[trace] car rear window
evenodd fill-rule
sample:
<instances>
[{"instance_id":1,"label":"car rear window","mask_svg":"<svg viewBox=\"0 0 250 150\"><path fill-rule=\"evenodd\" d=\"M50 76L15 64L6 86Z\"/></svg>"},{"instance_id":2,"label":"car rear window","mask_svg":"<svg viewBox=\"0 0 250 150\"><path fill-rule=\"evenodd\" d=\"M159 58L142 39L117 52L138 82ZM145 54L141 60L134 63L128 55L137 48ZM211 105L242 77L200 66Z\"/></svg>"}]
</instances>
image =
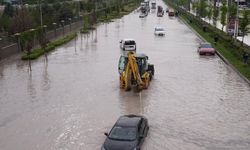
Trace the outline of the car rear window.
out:
<instances>
[{"instance_id":1,"label":"car rear window","mask_svg":"<svg viewBox=\"0 0 250 150\"><path fill-rule=\"evenodd\" d=\"M162 28L156 28L155 31L164 31L164 29Z\"/></svg>"},{"instance_id":2,"label":"car rear window","mask_svg":"<svg viewBox=\"0 0 250 150\"><path fill-rule=\"evenodd\" d=\"M201 48L212 48L211 44L207 43L203 44L201 44Z\"/></svg>"},{"instance_id":3,"label":"car rear window","mask_svg":"<svg viewBox=\"0 0 250 150\"><path fill-rule=\"evenodd\" d=\"M131 141L136 139L136 128L128 127L121 127L117 126L119 127L114 127L110 133L109 136L109 138L116 140L120 140Z\"/></svg>"},{"instance_id":4,"label":"car rear window","mask_svg":"<svg viewBox=\"0 0 250 150\"><path fill-rule=\"evenodd\" d=\"M123 44L128 45L135 45L135 41L131 41L133 40L129 41L125 41L125 43Z\"/></svg>"}]
</instances>

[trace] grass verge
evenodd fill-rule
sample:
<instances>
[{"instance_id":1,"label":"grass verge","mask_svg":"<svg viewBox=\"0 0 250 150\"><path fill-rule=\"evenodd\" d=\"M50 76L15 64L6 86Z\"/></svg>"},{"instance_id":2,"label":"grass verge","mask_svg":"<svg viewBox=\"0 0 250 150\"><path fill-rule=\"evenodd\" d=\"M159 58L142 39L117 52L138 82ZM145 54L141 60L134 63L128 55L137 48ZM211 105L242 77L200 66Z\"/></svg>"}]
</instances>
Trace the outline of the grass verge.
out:
<instances>
[{"instance_id":1,"label":"grass verge","mask_svg":"<svg viewBox=\"0 0 250 150\"><path fill-rule=\"evenodd\" d=\"M37 48L33 50L30 54L27 54L27 53L22 56L22 60L30 60L28 59L32 60L36 59L45 53L49 52L53 50L57 47L62 45L70 41L76 37L78 35L75 33L71 33L73 34L70 34L60 39L54 41L48 44L47 47L43 48Z\"/></svg>"},{"instance_id":2,"label":"grass verge","mask_svg":"<svg viewBox=\"0 0 250 150\"><path fill-rule=\"evenodd\" d=\"M211 43L216 50L228 60L228 62L232 64L237 70L249 80L250 80L250 66L246 64L244 64L242 59L240 58L239 58L238 54L235 54L235 49L231 48L230 49L231 42L229 45L228 41L221 41L221 38L219 42L215 43L214 42L214 38L212 37L210 32L205 32L200 28L202 27L195 25L197 24L191 23L190 23L188 18L186 16L182 15L181 14L181 18L187 22L195 31L207 41Z\"/></svg>"},{"instance_id":3,"label":"grass verge","mask_svg":"<svg viewBox=\"0 0 250 150\"><path fill-rule=\"evenodd\" d=\"M181 11L181 15L179 15L181 18L183 20L192 28L202 37L207 41L211 43L216 50L236 69L244 76L248 79L248 82L250 79L250 64L244 64L243 61L242 56L243 50L250 52L248 46L241 46L241 43L232 39L232 38L225 33L201 20L198 19L193 15L175 6L167 0L164 0L165 2L179 10L180 13ZM214 42L214 36L218 36L219 40L218 42ZM206 31L204 31L204 27L206 27Z\"/></svg>"}]
</instances>

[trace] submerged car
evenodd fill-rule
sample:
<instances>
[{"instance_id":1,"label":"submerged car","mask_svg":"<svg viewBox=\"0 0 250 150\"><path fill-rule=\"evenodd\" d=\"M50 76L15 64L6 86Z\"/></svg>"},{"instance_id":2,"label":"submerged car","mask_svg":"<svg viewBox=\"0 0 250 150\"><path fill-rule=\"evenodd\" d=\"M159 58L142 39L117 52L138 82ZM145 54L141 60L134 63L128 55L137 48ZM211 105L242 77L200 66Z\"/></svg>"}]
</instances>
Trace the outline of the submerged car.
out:
<instances>
[{"instance_id":1,"label":"submerged car","mask_svg":"<svg viewBox=\"0 0 250 150\"><path fill-rule=\"evenodd\" d=\"M143 12L145 13L140 13L139 18L143 18L147 16L148 15L147 12Z\"/></svg>"},{"instance_id":2,"label":"submerged car","mask_svg":"<svg viewBox=\"0 0 250 150\"><path fill-rule=\"evenodd\" d=\"M124 115L126 116L121 116L117 121L109 133L104 133L107 137L101 149L102 150L139 150L141 147L147 135L149 128L148 124L148 120L145 117L136 115Z\"/></svg>"},{"instance_id":3,"label":"submerged car","mask_svg":"<svg viewBox=\"0 0 250 150\"><path fill-rule=\"evenodd\" d=\"M155 35L160 36L164 36L165 34L165 29L162 27L155 27L154 32Z\"/></svg>"},{"instance_id":4,"label":"submerged car","mask_svg":"<svg viewBox=\"0 0 250 150\"><path fill-rule=\"evenodd\" d=\"M120 41L120 48L124 51L136 51L136 43L134 39L124 39Z\"/></svg>"},{"instance_id":5,"label":"submerged car","mask_svg":"<svg viewBox=\"0 0 250 150\"><path fill-rule=\"evenodd\" d=\"M215 55L215 50L210 43L201 43L198 49L198 53L201 55Z\"/></svg>"}]
</instances>

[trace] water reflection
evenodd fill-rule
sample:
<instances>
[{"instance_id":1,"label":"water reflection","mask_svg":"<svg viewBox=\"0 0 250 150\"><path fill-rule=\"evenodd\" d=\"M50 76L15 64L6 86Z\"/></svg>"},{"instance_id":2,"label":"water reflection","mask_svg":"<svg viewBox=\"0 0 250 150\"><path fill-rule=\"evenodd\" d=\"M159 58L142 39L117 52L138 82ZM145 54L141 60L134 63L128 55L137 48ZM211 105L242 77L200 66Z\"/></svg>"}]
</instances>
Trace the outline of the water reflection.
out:
<instances>
[{"instance_id":1,"label":"water reflection","mask_svg":"<svg viewBox=\"0 0 250 150\"><path fill-rule=\"evenodd\" d=\"M44 68L42 76L43 78L43 85L42 86L44 91L46 91L50 90L51 81L49 77L48 67L48 63L49 63L47 59L45 62L44 60Z\"/></svg>"},{"instance_id":2,"label":"water reflection","mask_svg":"<svg viewBox=\"0 0 250 150\"><path fill-rule=\"evenodd\" d=\"M36 86L34 85L32 72L31 71L28 75L28 77L27 90L29 97L30 95L30 99L31 103L35 102L36 97L37 95L36 90Z\"/></svg>"}]
</instances>

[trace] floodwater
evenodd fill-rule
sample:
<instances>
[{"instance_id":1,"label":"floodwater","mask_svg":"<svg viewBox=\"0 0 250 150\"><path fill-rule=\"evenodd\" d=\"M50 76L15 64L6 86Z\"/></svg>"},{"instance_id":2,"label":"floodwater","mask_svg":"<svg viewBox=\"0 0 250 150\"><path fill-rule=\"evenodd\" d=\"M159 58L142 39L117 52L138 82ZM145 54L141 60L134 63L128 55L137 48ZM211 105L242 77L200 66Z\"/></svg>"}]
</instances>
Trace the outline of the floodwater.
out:
<instances>
[{"instance_id":1,"label":"floodwater","mask_svg":"<svg viewBox=\"0 0 250 150\"><path fill-rule=\"evenodd\" d=\"M109 131L119 116L127 114L138 114L145 115L149 120L150 130L142 149L147 150L250 150L250 86L241 78L217 56L198 56L197 47L201 40L184 24L177 18L170 18L166 15L161 18L156 18L156 13L152 12L145 18L139 20L139 13L134 12L112 23L99 25L90 35L79 35L77 39L49 53L47 61L44 56L32 62L32 73L28 72L28 62L21 61L18 56L14 56L7 60L0 62L0 150L99 150L105 139L103 133ZM145 53L149 56L150 62L155 65L155 76L148 90L144 90L140 93L128 92L119 89L118 59L120 55L119 44L120 40L127 37L136 39L137 45L137 52ZM166 37L155 37L153 30L156 25L160 25L166 28Z\"/></svg>"}]
</instances>

